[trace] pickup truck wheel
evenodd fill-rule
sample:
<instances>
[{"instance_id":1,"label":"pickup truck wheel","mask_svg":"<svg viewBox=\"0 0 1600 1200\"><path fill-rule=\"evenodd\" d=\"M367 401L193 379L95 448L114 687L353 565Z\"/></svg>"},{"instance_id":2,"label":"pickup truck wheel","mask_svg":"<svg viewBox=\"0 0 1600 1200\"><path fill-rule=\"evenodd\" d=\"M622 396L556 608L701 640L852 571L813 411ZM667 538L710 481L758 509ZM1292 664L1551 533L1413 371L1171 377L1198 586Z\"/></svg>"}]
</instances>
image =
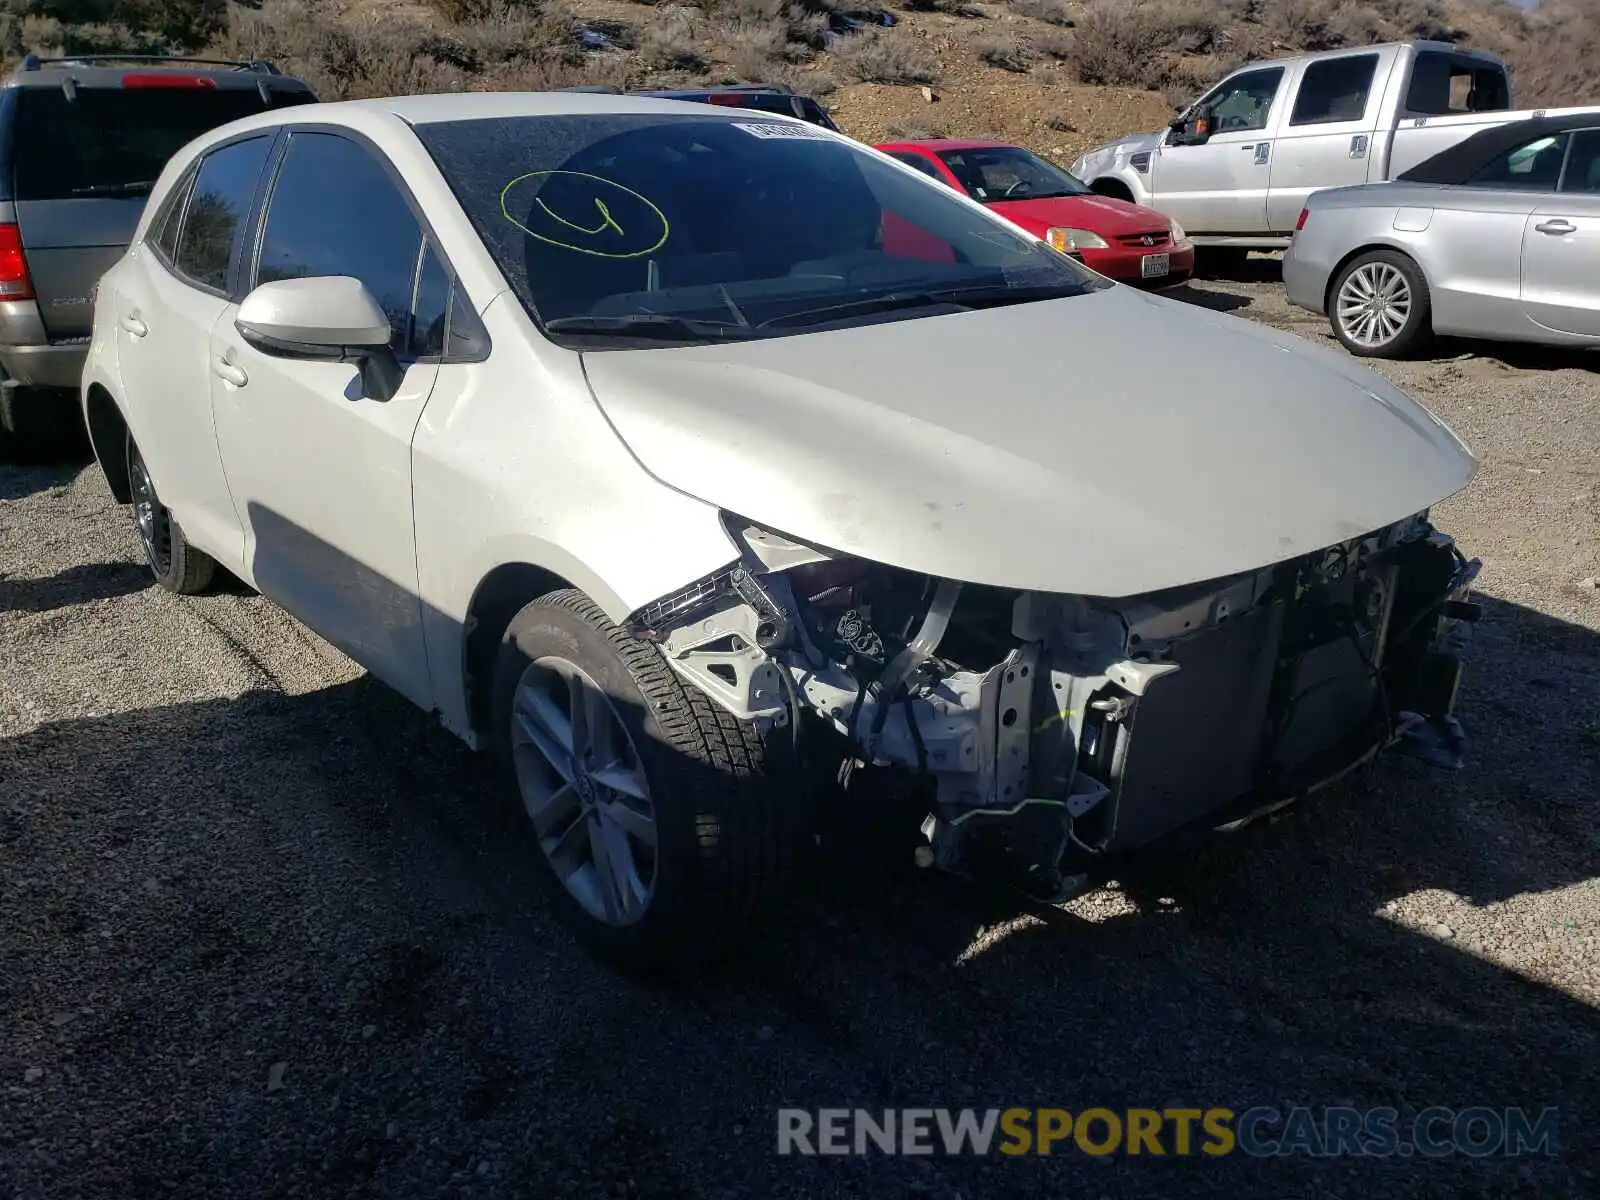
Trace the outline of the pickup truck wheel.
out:
<instances>
[{"instance_id":1,"label":"pickup truck wheel","mask_svg":"<svg viewBox=\"0 0 1600 1200\"><path fill-rule=\"evenodd\" d=\"M131 436L127 439L127 467L135 521L147 562L156 581L161 587L179 594L195 594L205 589L212 580L216 566L213 558L189 544L179 524L160 500L137 445Z\"/></svg>"},{"instance_id":2,"label":"pickup truck wheel","mask_svg":"<svg viewBox=\"0 0 1600 1200\"><path fill-rule=\"evenodd\" d=\"M764 914L790 872L798 810L782 784L792 773L770 770L769 750L755 725L736 719L681 682L655 647L618 629L581 591L563 589L530 602L512 619L500 646L492 686L493 740L531 866L561 919L591 951L620 966L653 970L693 964L725 949Z\"/></svg>"},{"instance_id":3,"label":"pickup truck wheel","mask_svg":"<svg viewBox=\"0 0 1600 1200\"><path fill-rule=\"evenodd\" d=\"M1330 290L1329 315L1334 334L1351 353L1363 357L1399 358L1418 350L1431 335L1431 305L1426 281L1413 259L1394 251L1378 249L1359 256L1343 267Z\"/></svg>"}]
</instances>

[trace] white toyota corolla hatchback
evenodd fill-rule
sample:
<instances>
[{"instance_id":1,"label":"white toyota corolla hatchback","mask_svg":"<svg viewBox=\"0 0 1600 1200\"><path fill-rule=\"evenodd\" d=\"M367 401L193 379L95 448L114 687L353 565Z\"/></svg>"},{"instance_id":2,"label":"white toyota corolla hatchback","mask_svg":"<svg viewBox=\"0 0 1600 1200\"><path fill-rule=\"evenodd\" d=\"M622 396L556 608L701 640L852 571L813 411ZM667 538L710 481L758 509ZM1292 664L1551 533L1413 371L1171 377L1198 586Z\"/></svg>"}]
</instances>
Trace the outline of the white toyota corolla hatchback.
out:
<instances>
[{"instance_id":1,"label":"white toyota corolla hatchback","mask_svg":"<svg viewBox=\"0 0 1600 1200\"><path fill-rule=\"evenodd\" d=\"M705 950L762 910L807 838L805 780L838 772L852 805L915 794L922 864L998 876L1048 900L1083 886L1106 855L1192 826L1227 827L1308 792L1400 741L1440 758L1460 750L1453 706L1474 567L1428 520L1429 507L1468 483L1476 463L1450 430L1375 374L1294 338L1112 284L958 194L843 136L779 116L629 97L553 93L452 95L308 106L227 125L181 150L162 174L128 253L101 281L82 401L99 462L117 499L132 505L151 570L174 593L202 590L219 564L278 603L476 747L497 750L529 841L529 864L588 943L619 959L654 963Z\"/></svg>"}]
</instances>

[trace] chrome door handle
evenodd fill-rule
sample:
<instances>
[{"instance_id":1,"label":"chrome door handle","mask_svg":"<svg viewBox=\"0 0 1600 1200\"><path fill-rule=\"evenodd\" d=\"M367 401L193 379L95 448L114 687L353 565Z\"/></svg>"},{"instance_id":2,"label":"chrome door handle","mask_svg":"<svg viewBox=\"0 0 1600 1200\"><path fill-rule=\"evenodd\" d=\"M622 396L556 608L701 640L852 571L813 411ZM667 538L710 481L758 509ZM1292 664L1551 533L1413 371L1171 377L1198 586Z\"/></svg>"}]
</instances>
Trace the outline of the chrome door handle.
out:
<instances>
[{"instance_id":1,"label":"chrome door handle","mask_svg":"<svg viewBox=\"0 0 1600 1200\"><path fill-rule=\"evenodd\" d=\"M134 337L141 338L145 337L149 331L148 326L135 314L129 314L119 318L119 324L122 329Z\"/></svg>"},{"instance_id":2,"label":"chrome door handle","mask_svg":"<svg viewBox=\"0 0 1600 1200\"><path fill-rule=\"evenodd\" d=\"M242 388L248 383L248 375L244 370L227 359L220 356L215 356L212 361L212 371L219 377L235 387Z\"/></svg>"},{"instance_id":3,"label":"chrome door handle","mask_svg":"<svg viewBox=\"0 0 1600 1200\"><path fill-rule=\"evenodd\" d=\"M1555 219L1535 226L1536 230L1546 234L1559 236L1576 231L1576 226L1564 219Z\"/></svg>"}]
</instances>

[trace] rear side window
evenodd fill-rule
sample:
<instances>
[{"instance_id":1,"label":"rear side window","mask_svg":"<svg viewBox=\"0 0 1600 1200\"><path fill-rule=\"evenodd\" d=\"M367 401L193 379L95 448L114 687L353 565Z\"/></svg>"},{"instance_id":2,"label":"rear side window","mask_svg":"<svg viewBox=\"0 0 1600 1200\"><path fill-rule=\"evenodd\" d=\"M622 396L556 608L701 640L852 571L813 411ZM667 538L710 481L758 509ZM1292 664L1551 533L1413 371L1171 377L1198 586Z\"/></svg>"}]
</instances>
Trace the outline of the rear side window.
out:
<instances>
[{"instance_id":1,"label":"rear side window","mask_svg":"<svg viewBox=\"0 0 1600 1200\"><path fill-rule=\"evenodd\" d=\"M1576 132L1572 136L1572 142L1560 188L1563 193L1600 195L1600 129L1590 129Z\"/></svg>"},{"instance_id":2,"label":"rear side window","mask_svg":"<svg viewBox=\"0 0 1600 1200\"><path fill-rule=\"evenodd\" d=\"M319 133L293 134L273 189L263 233L257 283L301 277L350 276L364 283L389 316L393 335L390 345L398 355L408 353L413 294L422 242L422 227L390 173L366 148L341 136Z\"/></svg>"},{"instance_id":3,"label":"rear side window","mask_svg":"<svg viewBox=\"0 0 1600 1200\"><path fill-rule=\"evenodd\" d=\"M263 135L225 146L204 156L196 174L192 198L186 209L174 259L177 270L198 284L220 291L226 290L232 258L240 246L251 205L274 137Z\"/></svg>"},{"instance_id":4,"label":"rear side window","mask_svg":"<svg viewBox=\"0 0 1600 1200\"><path fill-rule=\"evenodd\" d=\"M31 87L19 89L14 129L15 190L18 201L147 195L171 156L192 139L226 122L268 110L257 89L139 88L79 88L70 101L62 88ZM273 108L311 101L313 96L303 93L273 93Z\"/></svg>"},{"instance_id":5,"label":"rear side window","mask_svg":"<svg viewBox=\"0 0 1600 1200\"><path fill-rule=\"evenodd\" d=\"M1376 53L1332 58L1313 62L1305 69L1291 117L1291 125L1297 126L1361 120L1365 113L1378 62Z\"/></svg>"},{"instance_id":6,"label":"rear side window","mask_svg":"<svg viewBox=\"0 0 1600 1200\"><path fill-rule=\"evenodd\" d=\"M930 161L925 156L913 152L896 151L889 152L889 156L904 164L912 167L924 174L942 183L946 182Z\"/></svg>"},{"instance_id":7,"label":"rear side window","mask_svg":"<svg viewBox=\"0 0 1600 1200\"><path fill-rule=\"evenodd\" d=\"M1560 179L1569 135L1561 134L1535 139L1496 156L1466 179L1467 186L1554 192Z\"/></svg>"}]
</instances>

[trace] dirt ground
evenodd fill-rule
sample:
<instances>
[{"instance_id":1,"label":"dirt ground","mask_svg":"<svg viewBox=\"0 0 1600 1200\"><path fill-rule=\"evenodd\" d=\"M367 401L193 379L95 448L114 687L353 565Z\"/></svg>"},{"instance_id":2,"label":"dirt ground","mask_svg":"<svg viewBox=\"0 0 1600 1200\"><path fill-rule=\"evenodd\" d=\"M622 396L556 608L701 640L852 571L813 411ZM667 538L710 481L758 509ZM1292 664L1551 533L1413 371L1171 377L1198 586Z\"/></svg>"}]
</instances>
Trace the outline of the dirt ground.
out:
<instances>
[{"instance_id":1,"label":"dirt ground","mask_svg":"<svg viewBox=\"0 0 1600 1200\"><path fill-rule=\"evenodd\" d=\"M0 469L0 1197L474 1196L653 1197L1591 1196L1600 1193L1600 848L1600 362L1593 356L1449 344L1427 361L1381 368L1446 419L1483 458L1480 475L1435 518L1482 562L1483 619L1460 707L1474 742L1468 769L1444 774L1395 760L1261 828L1144 864L1119 884L1046 912L871 858L844 864L752 953L688 987L628 983L584 958L521 884L523 865L491 829L492 790L482 764L443 731L259 597L234 590L183 600L148 587L130 520L91 467ZM774 1155L778 1106L1294 1106L1560 1108L1561 1153L1555 1158L1096 1158L796 1160ZM1200 281L1177 292L1190 302L1327 339L1322 323L1288 311L1265 258L1235 281Z\"/></svg>"}]
</instances>

